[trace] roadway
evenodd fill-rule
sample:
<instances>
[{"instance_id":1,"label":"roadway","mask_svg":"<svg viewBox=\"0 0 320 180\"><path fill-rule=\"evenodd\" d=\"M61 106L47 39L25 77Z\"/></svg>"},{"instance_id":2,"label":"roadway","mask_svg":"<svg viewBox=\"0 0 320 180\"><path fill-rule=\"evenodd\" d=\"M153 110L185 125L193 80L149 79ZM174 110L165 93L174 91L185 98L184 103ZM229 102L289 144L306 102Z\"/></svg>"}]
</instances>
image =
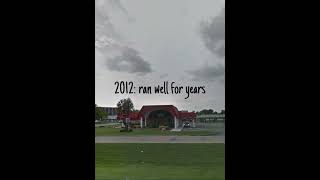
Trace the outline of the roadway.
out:
<instances>
[{"instance_id":1,"label":"roadway","mask_svg":"<svg viewBox=\"0 0 320 180\"><path fill-rule=\"evenodd\" d=\"M96 136L95 139L95 143L225 143L225 136L221 135L219 136Z\"/></svg>"}]
</instances>

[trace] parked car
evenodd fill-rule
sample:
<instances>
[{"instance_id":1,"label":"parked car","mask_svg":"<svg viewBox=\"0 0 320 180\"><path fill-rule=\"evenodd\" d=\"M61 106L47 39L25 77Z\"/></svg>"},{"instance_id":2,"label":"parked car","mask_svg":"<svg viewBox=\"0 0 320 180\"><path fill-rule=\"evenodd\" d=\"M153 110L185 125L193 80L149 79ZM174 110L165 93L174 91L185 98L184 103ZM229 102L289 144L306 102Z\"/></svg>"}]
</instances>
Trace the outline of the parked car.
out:
<instances>
[{"instance_id":1,"label":"parked car","mask_svg":"<svg viewBox=\"0 0 320 180\"><path fill-rule=\"evenodd\" d=\"M190 128L190 126L191 126L189 122L184 122L183 125L184 128Z\"/></svg>"}]
</instances>

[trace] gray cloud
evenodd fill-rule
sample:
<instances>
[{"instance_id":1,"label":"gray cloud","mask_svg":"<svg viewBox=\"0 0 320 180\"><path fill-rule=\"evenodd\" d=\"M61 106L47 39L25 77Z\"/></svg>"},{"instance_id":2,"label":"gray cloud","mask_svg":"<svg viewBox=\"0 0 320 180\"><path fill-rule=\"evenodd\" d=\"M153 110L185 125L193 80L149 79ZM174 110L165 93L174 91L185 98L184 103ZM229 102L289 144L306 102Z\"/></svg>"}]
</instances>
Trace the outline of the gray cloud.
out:
<instances>
[{"instance_id":1,"label":"gray cloud","mask_svg":"<svg viewBox=\"0 0 320 180\"><path fill-rule=\"evenodd\" d=\"M221 81L221 78L224 78L225 72L225 67L222 65L219 65L215 66L201 66L203 67L199 68L200 69L185 71L192 76L194 80L207 80L212 81L218 79L220 79L220 83L224 81Z\"/></svg>"},{"instance_id":2,"label":"gray cloud","mask_svg":"<svg viewBox=\"0 0 320 180\"><path fill-rule=\"evenodd\" d=\"M213 53L221 57L225 57L225 9L223 8L220 14L209 21L205 21L201 22L200 27L201 36L207 48Z\"/></svg>"},{"instance_id":3,"label":"gray cloud","mask_svg":"<svg viewBox=\"0 0 320 180\"><path fill-rule=\"evenodd\" d=\"M129 15L129 14L127 10L123 5L121 1L122 0L109 0L110 4L112 5L117 9L124 14L128 21L129 22L135 22L135 18L130 16Z\"/></svg>"},{"instance_id":4,"label":"gray cloud","mask_svg":"<svg viewBox=\"0 0 320 180\"><path fill-rule=\"evenodd\" d=\"M200 33L201 37L204 42L205 46L214 54L223 59L224 59L225 55L225 9L223 8L219 15L213 18L209 21L204 21L200 23ZM198 80L211 81L218 80L219 82L223 84L224 83L225 67L222 65L210 66L206 64L199 68L198 69L186 71L193 79L194 80Z\"/></svg>"},{"instance_id":5,"label":"gray cloud","mask_svg":"<svg viewBox=\"0 0 320 180\"><path fill-rule=\"evenodd\" d=\"M136 22L130 22L123 11L109 0L96 0L101 12L96 21L96 25L99 29L100 37L96 32L96 74L96 91L95 95L96 103L102 106L114 106L123 95L121 94L114 94L114 89L112 84L120 79L132 80L137 85L156 85L161 83L166 80L174 81L179 85L205 86L206 94L192 95L185 101L184 94L178 95L159 96L132 94L130 96L138 109L147 104L172 104L181 109L194 110L198 110L211 108L217 110L224 109L224 87L222 83L224 75L212 77L212 74L219 74L219 70L214 73L208 73L208 68L216 68L217 63L224 65L224 58L217 55L208 50L200 33L200 22L204 20L211 22L211 18L216 17L220 12L224 5L223 1L212 1L208 0L196 1L177 1L165 0L150 2L150 0L141 0L137 1L125 0L120 1L130 17L136 18ZM148 73L144 76L140 76L135 68L127 67L137 63L124 60L116 61L124 57L123 48L126 47L135 49L136 53L137 59L142 59L150 63L152 72ZM191 71L197 69L205 73L195 72ZM193 81L193 78L197 78L201 81ZM180 13L182 9L186 9L184 13ZM191 70L188 74L184 70ZM140 71L148 71L148 67L144 70ZM164 8L166 13L162 12Z\"/></svg>"},{"instance_id":6,"label":"gray cloud","mask_svg":"<svg viewBox=\"0 0 320 180\"><path fill-rule=\"evenodd\" d=\"M168 77L169 74L167 73L162 74L160 75L160 79L162 79Z\"/></svg>"},{"instance_id":7,"label":"gray cloud","mask_svg":"<svg viewBox=\"0 0 320 180\"><path fill-rule=\"evenodd\" d=\"M127 18L130 20L130 18L126 9L122 4L120 0L96 0L95 7L95 46L97 49L104 50L114 50L118 48L120 46L124 46L121 44L124 40L120 33L118 33L116 28L112 21L113 20L111 15L115 12L122 12L125 16Z\"/></svg>"},{"instance_id":8,"label":"gray cloud","mask_svg":"<svg viewBox=\"0 0 320 180\"><path fill-rule=\"evenodd\" d=\"M108 14L116 11L121 12L126 15L126 17L130 19L128 15L127 9L123 6L120 0L96 0L95 15L95 48L99 50L102 54L106 62L107 68L111 71L115 71L133 73L137 73L138 75L142 75L148 73L152 71L149 63L140 56L138 51L128 45L128 44L121 35L116 31L115 24L112 23L112 18ZM120 53L120 56L114 56L111 54L117 54Z\"/></svg>"},{"instance_id":9,"label":"gray cloud","mask_svg":"<svg viewBox=\"0 0 320 180\"><path fill-rule=\"evenodd\" d=\"M125 8L124 7L121 2L120 0L109 0L110 4L116 7L117 8L126 15L128 15L127 9Z\"/></svg>"},{"instance_id":10,"label":"gray cloud","mask_svg":"<svg viewBox=\"0 0 320 180\"><path fill-rule=\"evenodd\" d=\"M118 41L120 37L118 33L116 31L113 24L112 23L108 14L108 10L105 7L104 1L96 1L95 14L95 47L99 49L108 48L112 47Z\"/></svg>"},{"instance_id":11,"label":"gray cloud","mask_svg":"<svg viewBox=\"0 0 320 180\"><path fill-rule=\"evenodd\" d=\"M108 59L107 64L108 69L112 71L126 72L131 73L136 73L139 75L143 75L152 71L150 64L142 58L136 50L132 48L128 47L124 47L120 56L118 56Z\"/></svg>"}]
</instances>

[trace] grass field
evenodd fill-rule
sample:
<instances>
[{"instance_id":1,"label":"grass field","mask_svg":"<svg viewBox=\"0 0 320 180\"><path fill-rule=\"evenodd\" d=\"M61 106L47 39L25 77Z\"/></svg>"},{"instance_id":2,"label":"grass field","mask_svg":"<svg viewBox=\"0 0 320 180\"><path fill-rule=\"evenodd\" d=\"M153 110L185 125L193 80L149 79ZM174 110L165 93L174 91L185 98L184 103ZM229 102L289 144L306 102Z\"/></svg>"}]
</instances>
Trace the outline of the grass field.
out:
<instances>
[{"instance_id":1,"label":"grass field","mask_svg":"<svg viewBox=\"0 0 320 180\"><path fill-rule=\"evenodd\" d=\"M133 132L120 132L120 129L118 128L112 128L104 127L98 128L99 127L95 128L95 135L98 136L119 136L126 135L124 136L147 135L184 135L197 136L201 136L216 135L217 133L213 131L206 130L196 131L180 131L182 132L161 131L157 128L133 129Z\"/></svg>"},{"instance_id":2,"label":"grass field","mask_svg":"<svg viewBox=\"0 0 320 180\"><path fill-rule=\"evenodd\" d=\"M224 180L224 144L96 144L96 180L175 180Z\"/></svg>"}]
</instances>

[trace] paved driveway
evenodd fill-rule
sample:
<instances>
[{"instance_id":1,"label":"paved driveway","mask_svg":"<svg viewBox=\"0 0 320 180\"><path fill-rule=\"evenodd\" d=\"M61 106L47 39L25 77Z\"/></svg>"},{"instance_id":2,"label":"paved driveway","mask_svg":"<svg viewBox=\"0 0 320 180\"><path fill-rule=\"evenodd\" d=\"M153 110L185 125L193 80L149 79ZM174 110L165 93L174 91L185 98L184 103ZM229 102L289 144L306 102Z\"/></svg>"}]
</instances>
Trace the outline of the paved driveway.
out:
<instances>
[{"instance_id":1,"label":"paved driveway","mask_svg":"<svg viewBox=\"0 0 320 180\"><path fill-rule=\"evenodd\" d=\"M95 143L224 143L225 141L225 136L99 136L95 137Z\"/></svg>"}]
</instances>

